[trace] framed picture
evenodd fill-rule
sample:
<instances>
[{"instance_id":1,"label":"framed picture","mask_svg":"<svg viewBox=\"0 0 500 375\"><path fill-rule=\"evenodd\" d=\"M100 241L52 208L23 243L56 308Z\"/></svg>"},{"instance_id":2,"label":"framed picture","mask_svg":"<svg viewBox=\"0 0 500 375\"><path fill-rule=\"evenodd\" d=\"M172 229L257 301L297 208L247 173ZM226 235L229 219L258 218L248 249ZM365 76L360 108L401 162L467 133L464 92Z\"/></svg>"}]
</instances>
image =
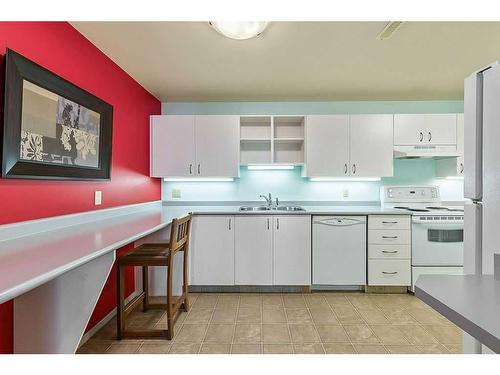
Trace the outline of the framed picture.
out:
<instances>
[{"instance_id":1,"label":"framed picture","mask_svg":"<svg viewBox=\"0 0 500 375\"><path fill-rule=\"evenodd\" d=\"M5 92L4 119L2 136L2 177L9 178L88 180L110 180L111 166L113 107L109 104L13 51L8 48L5 60Z\"/></svg>"}]
</instances>

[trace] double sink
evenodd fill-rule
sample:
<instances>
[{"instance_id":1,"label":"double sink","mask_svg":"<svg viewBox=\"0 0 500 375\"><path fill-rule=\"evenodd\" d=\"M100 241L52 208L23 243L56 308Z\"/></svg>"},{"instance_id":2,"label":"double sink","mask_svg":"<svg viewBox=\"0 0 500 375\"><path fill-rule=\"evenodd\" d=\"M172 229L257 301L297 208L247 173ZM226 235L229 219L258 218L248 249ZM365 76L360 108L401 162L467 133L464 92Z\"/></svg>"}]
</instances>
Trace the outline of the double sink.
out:
<instances>
[{"instance_id":1,"label":"double sink","mask_svg":"<svg viewBox=\"0 0 500 375\"><path fill-rule=\"evenodd\" d=\"M282 211L295 212L304 211L306 210L302 207L298 206L271 206L263 205L259 206L240 206L239 211L251 212L260 211Z\"/></svg>"}]
</instances>

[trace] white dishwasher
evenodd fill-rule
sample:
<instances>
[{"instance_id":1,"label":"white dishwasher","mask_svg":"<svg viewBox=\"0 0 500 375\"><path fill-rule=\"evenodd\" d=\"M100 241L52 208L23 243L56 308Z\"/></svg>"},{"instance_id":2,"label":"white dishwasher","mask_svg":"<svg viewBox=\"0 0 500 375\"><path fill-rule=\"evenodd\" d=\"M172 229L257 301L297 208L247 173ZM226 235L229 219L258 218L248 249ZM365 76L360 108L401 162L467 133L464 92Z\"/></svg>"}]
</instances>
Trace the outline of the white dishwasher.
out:
<instances>
[{"instance_id":1,"label":"white dishwasher","mask_svg":"<svg viewBox=\"0 0 500 375\"><path fill-rule=\"evenodd\" d=\"M313 216L312 247L313 271L312 269L313 285L352 286L357 286L366 285L366 216Z\"/></svg>"}]
</instances>

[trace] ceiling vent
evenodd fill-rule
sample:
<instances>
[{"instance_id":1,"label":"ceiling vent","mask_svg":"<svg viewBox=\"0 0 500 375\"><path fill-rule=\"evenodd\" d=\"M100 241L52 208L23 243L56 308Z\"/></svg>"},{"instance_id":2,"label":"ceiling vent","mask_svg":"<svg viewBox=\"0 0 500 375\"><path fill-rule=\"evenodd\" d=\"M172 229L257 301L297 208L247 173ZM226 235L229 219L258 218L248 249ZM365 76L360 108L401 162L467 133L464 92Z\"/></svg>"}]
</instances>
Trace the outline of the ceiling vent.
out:
<instances>
[{"instance_id":1,"label":"ceiling vent","mask_svg":"<svg viewBox=\"0 0 500 375\"><path fill-rule=\"evenodd\" d=\"M388 39L399 29L403 22L393 21L387 23L381 32L377 35L376 39L380 40L384 40Z\"/></svg>"}]
</instances>

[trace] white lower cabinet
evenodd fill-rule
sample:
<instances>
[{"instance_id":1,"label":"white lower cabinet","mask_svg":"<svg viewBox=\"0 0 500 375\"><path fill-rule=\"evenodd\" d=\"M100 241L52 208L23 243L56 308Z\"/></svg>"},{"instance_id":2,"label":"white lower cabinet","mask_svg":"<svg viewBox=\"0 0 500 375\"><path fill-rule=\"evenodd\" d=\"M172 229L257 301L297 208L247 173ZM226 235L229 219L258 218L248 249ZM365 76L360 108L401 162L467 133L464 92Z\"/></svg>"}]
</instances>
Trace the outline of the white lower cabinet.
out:
<instances>
[{"instance_id":1,"label":"white lower cabinet","mask_svg":"<svg viewBox=\"0 0 500 375\"><path fill-rule=\"evenodd\" d=\"M235 285L273 285L273 228L272 217L268 216L241 215L235 217Z\"/></svg>"},{"instance_id":2,"label":"white lower cabinet","mask_svg":"<svg viewBox=\"0 0 500 375\"><path fill-rule=\"evenodd\" d=\"M368 276L368 284L374 286L407 286L411 285L411 263L410 259L369 259Z\"/></svg>"},{"instance_id":3,"label":"white lower cabinet","mask_svg":"<svg viewBox=\"0 0 500 375\"><path fill-rule=\"evenodd\" d=\"M191 245L189 253L190 285L234 285L234 266L235 246L234 216L210 215L197 215L193 217L191 233Z\"/></svg>"},{"instance_id":4,"label":"white lower cabinet","mask_svg":"<svg viewBox=\"0 0 500 375\"><path fill-rule=\"evenodd\" d=\"M191 245L189 255L190 285L211 285L215 286L228 285L311 285L311 215L295 215L269 216L252 214L231 216L221 215L195 215L192 222Z\"/></svg>"},{"instance_id":5,"label":"white lower cabinet","mask_svg":"<svg viewBox=\"0 0 500 375\"><path fill-rule=\"evenodd\" d=\"M311 285L311 220L310 216L294 216L289 215L285 216L273 216L274 226L274 285Z\"/></svg>"},{"instance_id":6,"label":"white lower cabinet","mask_svg":"<svg viewBox=\"0 0 500 375\"><path fill-rule=\"evenodd\" d=\"M406 215L370 215L368 219L368 286L411 286L411 233L410 216Z\"/></svg>"}]
</instances>

